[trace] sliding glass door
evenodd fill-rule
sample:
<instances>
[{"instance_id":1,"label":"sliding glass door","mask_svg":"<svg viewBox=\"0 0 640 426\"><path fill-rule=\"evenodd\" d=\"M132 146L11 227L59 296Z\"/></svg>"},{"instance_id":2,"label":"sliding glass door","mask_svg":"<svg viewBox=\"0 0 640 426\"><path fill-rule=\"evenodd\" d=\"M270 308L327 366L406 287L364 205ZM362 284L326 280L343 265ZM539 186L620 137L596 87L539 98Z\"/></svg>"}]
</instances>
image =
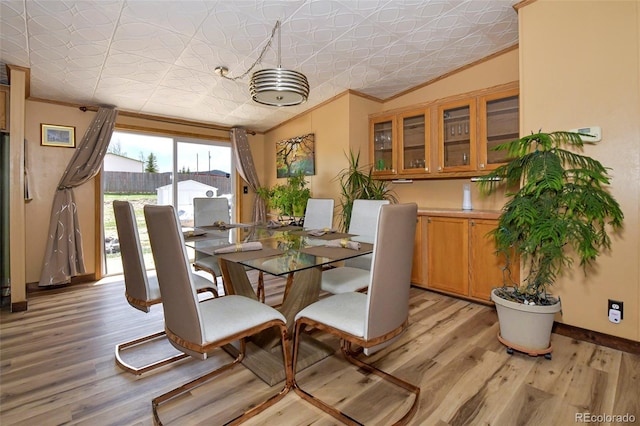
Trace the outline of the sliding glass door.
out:
<instances>
[{"instance_id":1,"label":"sliding glass door","mask_svg":"<svg viewBox=\"0 0 640 426\"><path fill-rule=\"evenodd\" d=\"M174 205L183 226L193 226L193 197L227 197L234 208L233 181L231 172L232 160L230 143L223 141L207 141L168 136L159 136L137 133L115 131L103 164L102 181L103 209L104 276L122 273L119 244L113 214L112 202L117 199L130 201L134 206L146 268L153 269L153 262L144 219L143 208L144 204L165 204Z\"/></svg>"}]
</instances>

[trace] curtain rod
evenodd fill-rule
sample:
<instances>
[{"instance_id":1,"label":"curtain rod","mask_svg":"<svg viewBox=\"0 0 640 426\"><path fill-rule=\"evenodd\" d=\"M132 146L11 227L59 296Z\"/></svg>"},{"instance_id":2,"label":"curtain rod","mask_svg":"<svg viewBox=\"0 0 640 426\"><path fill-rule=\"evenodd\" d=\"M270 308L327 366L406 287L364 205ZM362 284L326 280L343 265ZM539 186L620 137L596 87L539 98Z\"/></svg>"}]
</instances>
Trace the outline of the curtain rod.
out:
<instances>
[{"instance_id":1,"label":"curtain rod","mask_svg":"<svg viewBox=\"0 0 640 426\"><path fill-rule=\"evenodd\" d=\"M171 124L185 125L213 130L230 131L231 127L222 126L180 119L174 119L170 118L123 111L119 111L119 115L135 118L139 118L143 119ZM88 111L97 112L99 107L89 106L80 106L79 109L84 112ZM251 130L246 130L247 134L256 135L256 132Z\"/></svg>"}]
</instances>

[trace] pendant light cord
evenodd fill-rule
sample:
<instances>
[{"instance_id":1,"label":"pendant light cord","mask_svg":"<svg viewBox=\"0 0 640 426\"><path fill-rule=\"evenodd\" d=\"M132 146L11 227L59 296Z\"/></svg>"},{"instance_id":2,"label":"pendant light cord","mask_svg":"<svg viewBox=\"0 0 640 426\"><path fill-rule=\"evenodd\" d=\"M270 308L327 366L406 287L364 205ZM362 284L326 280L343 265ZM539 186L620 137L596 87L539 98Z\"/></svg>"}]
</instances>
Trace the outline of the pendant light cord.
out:
<instances>
[{"instance_id":1,"label":"pendant light cord","mask_svg":"<svg viewBox=\"0 0 640 426\"><path fill-rule=\"evenodd\" d=\"M281 49L280 26L280 21L278 20L275 25L271 33L271 35L267 43L263 48L259 56L249 69L239 76L235 77L230 77L226 75L223 71L220 76L226 79L234 81L242 79L246 77L262 60L267 50L272 44L273 39L277 29L278 31L278 49L277 53L278 57L278 68L281 68Z\"/></svg>"}]
</instances>

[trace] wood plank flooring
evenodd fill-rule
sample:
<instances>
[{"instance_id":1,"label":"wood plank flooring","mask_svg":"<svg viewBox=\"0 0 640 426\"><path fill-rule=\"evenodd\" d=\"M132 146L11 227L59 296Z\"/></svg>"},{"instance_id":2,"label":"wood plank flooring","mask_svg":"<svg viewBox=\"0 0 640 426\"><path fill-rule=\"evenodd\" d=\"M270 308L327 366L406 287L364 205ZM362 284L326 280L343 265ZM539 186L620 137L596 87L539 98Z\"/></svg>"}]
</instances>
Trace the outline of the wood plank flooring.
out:
<instances>
[{"instance_id":1,"label":"wood plank flooring","mask_svg":"<svg viewBox=\"0 0 640 426\"><path fill-rule=\"evenodd\" d=\"M631 415L640 423L640 356L553 334L553 360L519 354L508 355L496 338L498 326L493 308L412 288L410 328L394 345L369 358L376 365L421 387L420 407L411 425L566 425L576 423L576 415ZM151 398L212 370L231 358L223 351L205 361L188 359L137 377L118 368L114 361L114 345L163 329L162 308L156 305L148 315L127 306L122 280L117 278L29 295L29 310L17 313L0 312L0 421L1 425L152 425ZM301 385L368 425L384 425L392 423L407 405L403 392L372 377L366 377L337 354L298 374ZM278 387L271 388L242 366L237 366L229 372L163 407L160 414L167 425L221 424L273 393ZM333 425L334 420L290 392L282 401L246 423L250 425ZM175 351L162 339L129 355L135 361ZM267 279L267 303L276 304L281 300L284 280ZM320 335L324 341L338 349L338 343L333 337ZM594 424L621 424L605 420Z\"/></svg>"}]
</instances>

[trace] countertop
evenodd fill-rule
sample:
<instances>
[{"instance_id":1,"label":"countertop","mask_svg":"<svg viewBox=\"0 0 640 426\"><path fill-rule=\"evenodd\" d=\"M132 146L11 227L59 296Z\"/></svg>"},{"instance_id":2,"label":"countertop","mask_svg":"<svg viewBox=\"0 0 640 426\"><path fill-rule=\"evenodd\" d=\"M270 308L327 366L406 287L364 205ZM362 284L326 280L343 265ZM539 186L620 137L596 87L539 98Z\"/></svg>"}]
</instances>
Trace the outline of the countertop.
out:
<instances>
[{"instance_id":1,"label":"countertop","mask_svg":"<svg viewBox=\"0 0 640 426\"><path fill-rule=\"evenodd\" d=\"M425 208L418 208L418 216L447 217L451 217L475 219L498 219L501 213L499 210L473 210L451 209Z\"/></svg>"}]
</instances>

